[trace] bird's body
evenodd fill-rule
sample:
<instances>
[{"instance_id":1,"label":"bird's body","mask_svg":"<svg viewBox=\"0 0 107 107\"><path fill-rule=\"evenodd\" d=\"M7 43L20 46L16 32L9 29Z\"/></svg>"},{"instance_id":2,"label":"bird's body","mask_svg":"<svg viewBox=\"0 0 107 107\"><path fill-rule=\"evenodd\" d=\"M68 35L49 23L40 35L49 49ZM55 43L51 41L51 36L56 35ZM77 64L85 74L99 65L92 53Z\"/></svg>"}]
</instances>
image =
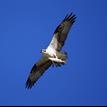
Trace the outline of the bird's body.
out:
<instances>
[{"instance_id":1,"label":"bird's body","mask_svg":"<svg viewBox=\"0 0 107 107\"><path fill-rule=\"evenodd\" d=\"M54 49L50 47L49 47L44 51L46 52L42 51L42 52L44 56L45 57L46 57L53 62L60 63L66 63L66 58L67 58L65 54L57 51L57 50Z\"/></svg>"},{"instance_id":2,"label":"bird's body","mask_svg":"<svg viewBox=\"0 0 107 107\"><path fill-rule=\"evenodd\" d=\"M48 47L48 48L44 50L46 51L42 51L43 55L49 57L56 57L56 50L52 49L54 48Z\"/></svg>"},{"instance_id":3,"label":"bird's body","mask_svg":"<svg viewBox=\"0 0 107 107\"><path fill-rule=\"evenodd\" d=\"M70 15L66 15L66 16L61 23L56 29L54 33L53 37L49 45L46 49L42 49L42 51L43 57L35 64L34 65L26 82L26 87L28 88L32 88L32 87L35 83L43 74L51 65L53 66L60 67L60 66L65 64L67 59L67 53L65 52L61 52L62 47L63 47L69 31L71 27L75 21L75 17L76 18L74 14L73 16L72 12Z\"/></svg>"}]
</instances>

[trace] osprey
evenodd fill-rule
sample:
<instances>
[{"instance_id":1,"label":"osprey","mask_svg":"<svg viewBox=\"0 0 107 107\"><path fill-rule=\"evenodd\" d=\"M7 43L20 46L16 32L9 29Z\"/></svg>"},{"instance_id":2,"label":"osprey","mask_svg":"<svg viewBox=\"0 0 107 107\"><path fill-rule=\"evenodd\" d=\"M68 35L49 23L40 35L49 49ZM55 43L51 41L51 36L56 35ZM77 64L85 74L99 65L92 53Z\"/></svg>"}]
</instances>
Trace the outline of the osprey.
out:
<instances>
[{"instance_id":1,"label":"osprey","mask_svg":"<svg viewBox=\"0 0 107 107\"><path fill-rule=\"evenodd\" d=\"M46 49L42 49L41 51L43 56L42 57L36 64L34 64L32 68L28 78L26 82L26 88L30 89L43 74L51 65L53 66L60 67L60 66L65 64L67 59L67 54L66 52L62 52L61 50L64 45L66 39L69 31L71 27L75 21L76 17L72 12L70 15L66 15L65 17L56 29L53 35L53 37L49 45Z\"/></svg>"}]
</instances>

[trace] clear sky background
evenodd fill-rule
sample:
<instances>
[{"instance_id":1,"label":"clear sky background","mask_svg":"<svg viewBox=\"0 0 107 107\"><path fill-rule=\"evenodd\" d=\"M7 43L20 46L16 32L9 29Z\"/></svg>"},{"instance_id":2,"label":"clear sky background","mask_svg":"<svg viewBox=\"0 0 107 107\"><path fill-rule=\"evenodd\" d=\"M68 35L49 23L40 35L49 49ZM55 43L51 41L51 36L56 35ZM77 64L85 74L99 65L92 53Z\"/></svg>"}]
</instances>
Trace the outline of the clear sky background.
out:
<instances>
[{"instance_id":1,"label":"clear sky background","mask_svg":"<svg viewBox=\"0 0 107 107\"><path fill-rule=\"evenodd\" d=\"M0 0L0 105L107 105L107 0ZM40 49L47 47L53 35L55 29L63 19L67 13L71 13L71 11L75 13L77 17L76 21L73 26L66 41L65 45L63 49L68 52L68 57L67 64L59 68L49 68L42 77L38 81L36 85L30 90L25 89L25 83L32 67L34 63L36 63L41 57Z\"/></svg>"}]
</instances>

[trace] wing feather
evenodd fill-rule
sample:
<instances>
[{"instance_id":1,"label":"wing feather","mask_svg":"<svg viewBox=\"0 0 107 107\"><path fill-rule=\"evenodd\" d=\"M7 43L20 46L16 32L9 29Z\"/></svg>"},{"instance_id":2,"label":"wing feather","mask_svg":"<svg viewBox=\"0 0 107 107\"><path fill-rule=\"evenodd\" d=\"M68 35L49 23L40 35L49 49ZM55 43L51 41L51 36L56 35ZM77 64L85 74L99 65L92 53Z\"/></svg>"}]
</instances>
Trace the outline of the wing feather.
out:
<instances>
[{"instance_id":1,"label":"wing feather","mask_svg":"<svg viewBox=\"0 0 107 107\"><path fill-rule=\"evenodd\" d=\"M37 62L39 63L35 64L34 65L32 68L28 78L26 82L26 88L31 89L32 87L36 82L43 74L51 65L53 63L51 61L44 57L43 57Z\"/></svg>"},{"instance_id":2,"label":"wing feather","mask_svg":"<svg viewBox=\"0 0 107 107\"><path fill-rule=\"evenodd\" d=\"M54 33L53 37L49 45L49 47L53 48L58 51L60 51L64 45L66 39L71 27L75 21L76 17L72 12L69 16L68 13L63 20L56 29Z\"/></svg>"}]
</instances>

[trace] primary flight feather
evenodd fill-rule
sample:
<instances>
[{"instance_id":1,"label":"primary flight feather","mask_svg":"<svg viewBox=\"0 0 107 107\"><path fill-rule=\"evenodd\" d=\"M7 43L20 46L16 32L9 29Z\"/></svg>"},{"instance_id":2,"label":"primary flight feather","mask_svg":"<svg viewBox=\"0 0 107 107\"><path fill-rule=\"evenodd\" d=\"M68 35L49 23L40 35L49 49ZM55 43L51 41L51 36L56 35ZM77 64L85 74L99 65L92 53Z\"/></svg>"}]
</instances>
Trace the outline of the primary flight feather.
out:
<instances>
[{"instance_id":1,"label":"primary flight feather","mask_svg":"<svg viewBox=\"0 0 107 107\"><path fill-rule=\"evenodd\" d=\"M67 57L67 53L65 52L61 52L62 47L63 47L69 31L70 31L71 26L72 26L75 21L76 17L72 12L70 15L66 15L65 17L56 29L53 35L53 37L49 45L46 49L42 49L42 53L43 55L41 59L35 64L33 66L26 82L26 88L31 89L32 87L36 82L43 74L51 65L54 66L60 66L66 63Z\"/></svg>"}]
</instances>

